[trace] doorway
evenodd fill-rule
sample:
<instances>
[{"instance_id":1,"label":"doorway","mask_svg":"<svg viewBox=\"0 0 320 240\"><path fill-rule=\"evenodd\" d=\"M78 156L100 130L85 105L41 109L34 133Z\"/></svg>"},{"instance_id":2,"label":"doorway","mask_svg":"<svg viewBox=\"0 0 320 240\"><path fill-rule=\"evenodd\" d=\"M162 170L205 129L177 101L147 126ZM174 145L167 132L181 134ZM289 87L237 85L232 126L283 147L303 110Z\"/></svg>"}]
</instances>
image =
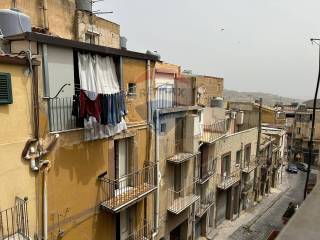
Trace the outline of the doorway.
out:
<instances>
[{"instance_id":1,"label":"doorway","mask_svg":"<svg viewBox=\"0 0 320 240\"><path fill-rule=\"evenodd\" d=\"M185 122L184 124L184 118L176 118L175 121L175 153L178 153L183 152L183 134Z\"/></svg>"}]
</instances>

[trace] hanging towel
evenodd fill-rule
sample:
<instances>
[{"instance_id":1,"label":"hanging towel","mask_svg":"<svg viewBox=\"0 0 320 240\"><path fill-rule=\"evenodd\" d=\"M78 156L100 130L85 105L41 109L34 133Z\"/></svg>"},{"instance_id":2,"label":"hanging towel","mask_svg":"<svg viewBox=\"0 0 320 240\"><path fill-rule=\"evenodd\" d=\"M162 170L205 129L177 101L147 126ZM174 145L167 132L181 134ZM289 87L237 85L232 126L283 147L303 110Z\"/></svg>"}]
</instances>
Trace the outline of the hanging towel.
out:
<instances>
[{"instance_id":1,"label":"hanging towel","mask_svg":"<svg viewBox=\"0 0 320 240\"><path fill-rule=\"evenodd\" d=\"M100 102L100 98L98 94L88 92L87 91L88 95L82 89L80 92L80 114L79 114L81 118L87 118L87 119L92 116L93 118L94 116L97 121L100 121L101 107ZM89 98L88 96L89 94ZM95 95L95 99L94 97Z\"/></svg>"}]
</instances>

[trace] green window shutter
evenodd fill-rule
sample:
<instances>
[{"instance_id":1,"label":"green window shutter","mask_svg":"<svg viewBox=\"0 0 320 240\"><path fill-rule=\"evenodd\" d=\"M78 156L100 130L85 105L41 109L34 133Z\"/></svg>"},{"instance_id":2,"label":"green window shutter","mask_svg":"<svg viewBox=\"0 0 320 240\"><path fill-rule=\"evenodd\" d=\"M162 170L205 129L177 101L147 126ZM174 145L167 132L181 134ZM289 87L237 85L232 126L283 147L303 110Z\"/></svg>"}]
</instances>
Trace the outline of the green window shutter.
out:
<instances>
[{"instance_id":1,"label":"green window shutter","mask_svg":"<svg viewBox=\"0 0 320 240\"><path fill-rule=\"evenodd\" d=\"M3 104L12 104L13 102L12 93L11 76L9 73L0 73L0 105Z\"/></svg>"}]
</instances>

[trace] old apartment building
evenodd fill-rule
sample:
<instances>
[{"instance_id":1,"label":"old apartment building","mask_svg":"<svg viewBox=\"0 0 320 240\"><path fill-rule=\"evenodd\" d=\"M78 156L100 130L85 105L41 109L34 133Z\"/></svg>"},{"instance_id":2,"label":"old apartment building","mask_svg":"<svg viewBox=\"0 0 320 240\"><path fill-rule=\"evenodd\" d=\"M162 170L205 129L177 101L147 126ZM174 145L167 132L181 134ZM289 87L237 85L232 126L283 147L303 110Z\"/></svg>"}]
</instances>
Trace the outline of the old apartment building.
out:
<instances>
[{"instance_id":1,"label":"old apartment building","mask_svg":"<svg viewBox=\"0 0 320 240\"><path fill-rule=\"evenodd\" d=\"M292 160L304 162L308 162L309 157L308 156L308 151L309 153L308 147L310 139L311 130L311 126L313 114L312 113L312 109L308 109L307 105L300 105L296 108L291 142L292 156ZM320 147L319 141L320 139L320 133L318 127L320 124L319 120L320 112L317 108L315 119L315 127L313 145L312 164L317 165L319 164L319 156L318 158Z\"/></svg>"},{"instance_id":2,"label":"old apartment building","mask_svg":"<svg viewBox=\"0 0 320 240\"><path fill-rule=\"evenodd\" d=\"M223 95L224 83L222 78L183 73L180 66L162 62L157 54L133 52L120 47L120 27L116 24L95 16L86 1L19 0L0 2L0 8L17 7L31 18L27 31L16 30L9 34L10 26L1 41L0 70L0 162L0 188L5 194L0 194L0 239L39 239L48 240L63 239L67 240L82 239L188 239L213 238L216 233L216 227L224 221L235 219L244 211L252 207L256 201L279 183L279 163L283 156L285 132L276 128L262 128L259 136L257 105L250 109L232 108L224 109ZM18 12L0 9L0 16L16 19L17 15L28 23L28 17ZM274 122L275 114L266 110L266 121Z\"/></svg>"},{"instance_id":3,"label":"old apartment building","mask_svg":"<svg viewBox=\"0 0 320 240\"><path fill-rule=\"evenodd\" d=\"M2 0L0 3L0 9L8 9L13 8L22 10L24 14L30 17L32 30L36 32L45 33L57 37L110 47L116 48L120 48L120 26L117 24L99 17L98 15L92 14L92 8L91 1L85 0L14 0ZM6 14L12 14L7 10L1 10Z\"/></svg>"}]
</instances>

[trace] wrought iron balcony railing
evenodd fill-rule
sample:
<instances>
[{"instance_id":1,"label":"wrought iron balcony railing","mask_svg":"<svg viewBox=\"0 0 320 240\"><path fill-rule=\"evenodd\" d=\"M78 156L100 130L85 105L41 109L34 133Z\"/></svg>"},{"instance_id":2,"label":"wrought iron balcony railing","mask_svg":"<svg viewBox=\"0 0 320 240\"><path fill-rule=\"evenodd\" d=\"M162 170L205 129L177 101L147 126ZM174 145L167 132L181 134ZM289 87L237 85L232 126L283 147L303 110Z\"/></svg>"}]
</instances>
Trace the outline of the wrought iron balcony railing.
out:
<instances>
[{"instance_id":1,"label":"wrought iron balcony railing","mask_svg":"<svg viewBox=\"0 0 320 240\"><path fill-rule=\"evenodd\" d=\"M250 156L250 158L249 159L245 159L243 162L242 168L242 172L247 173L249 173L253 171L257 166L257 161L256 156Z\"/></svg>"},{"instance_id":2,"label":"wrought iron balcony railing","mask_svg":"<svg viewBox=\"0 0 320 240\"><path fill-rule=\"evenodd\" d=\"M196 217L201 218L214 203L215 196L213 191L211 191L203 198L201 197L196 203Z\"/></svg>"},{"instance_id":3,"label":"wrought iron balcony railing","mask_svg":"<svg viewBox=\"0 0 320 240\"><path fill-rule=\"evenodd\" d=\"M227 130L226 129L226 121L224 120L211 124L202 124L201 127L201 141L208 143L210 143L214 141L222 136L226 134Z\"/></svg>"},{"instance_id":4,"label":"wrought iron balcony railing","mask_svg":"<svg viewBox=\"0 0 320 240\"><path fill-rule=\"evenodd\" d=\"M76 117L76 115L73 115L73 111L77 111L73 107L73 103L74 99L70 97L65 97L67 98L60 98L48 99L48 110L49 124L49 128L51 132L64 131L83 127L83 121L79 121L81 120Z\"/></svg>"},{"instance_id":5,"label":"wrought iron balcony railing","mask_svg":"<svg viewBox=\"0 0 320 240\"><path fill-rule=\"evenodd\" d=\"M168 211L171 213L175 214L179 214L194 203L199 199L199 197L195 192L195 183L191 184L191 185L184 188L178 191L176 191L172 189L168 189Z\"/></svg>"},{"instance_id":6,"label":"wrought iron balcony railing","mask_svg":"<svg viewBox=\"0 0 320 240\"><path fill-rule=\"evenodd\" d=\"M215 174L216 168L217 158L211 158L206 161L200 162L199 167L199 181L197 181L201 184L206 183L209 178Z\"/></svg>"},{"instance_id":7,"label":"wrought iron balcony railing","mask_svg":"<svg viewBox=\"0 0 320 240\"><path fill-rule=\"evenodd\" d=\"M157 176L155 170L155 166L154 164L141 170L122 176L117 179L111 179L104 177L100 178L102 188L103 192L103 201L101 204L102 208L112 212L117 212L140 200L148 194L154 191L157 187L155 183L155 177Z\"/></svg>"},{"instance_id":8,"label":"wrought iron balcony railing","mask_svg":"<svg viewBox=\"0 0 320 240\"><path fill-rule=\"evenodd\" d=\"M222 175L221 174L217 175L218 179L218 188L223 189L223 190L227 189L240 180L240 172L241 171L237 170L230 173L226 173Z\"/></svg>"},{"instance_id":9,"label":"wrought iron balcony railing","mask_svg":"<svg viewBox=\"0 0 320 240\"><path fill-rule=\"evenodd\" d=\"M152 222L149 222L147 223L141 227L138 226L134 232L129 235L126 239L127 240L150 240L152 239L152 235L154 231L154 226Z\"/></svg>"},{"instance_id":10,"label":"wrought iron balcony railing","mask_svg":"<svg viewBox=\"0 0 320 240\"><path fill-rule=\"evenodd\" d=\"M193 92L192 88L183 88L173 87L172 85L164 84L156 89L156 106L158 109L173 108L181 106L195 106L194 101Z\"/></svg>"},{"instance_id":11,"label":"wrought iron balcony railing","mask_svg":"<svg viewBox=\"0 0 320 240\"><path fill-rule=\"evenodd\" d=\"M0 211L0 240L13 240L17 239L22 240L29 240L29 232L28 211L27 200L17 199L17 201L16 205L8 209Z\"/></svg>"}]
</instances>

